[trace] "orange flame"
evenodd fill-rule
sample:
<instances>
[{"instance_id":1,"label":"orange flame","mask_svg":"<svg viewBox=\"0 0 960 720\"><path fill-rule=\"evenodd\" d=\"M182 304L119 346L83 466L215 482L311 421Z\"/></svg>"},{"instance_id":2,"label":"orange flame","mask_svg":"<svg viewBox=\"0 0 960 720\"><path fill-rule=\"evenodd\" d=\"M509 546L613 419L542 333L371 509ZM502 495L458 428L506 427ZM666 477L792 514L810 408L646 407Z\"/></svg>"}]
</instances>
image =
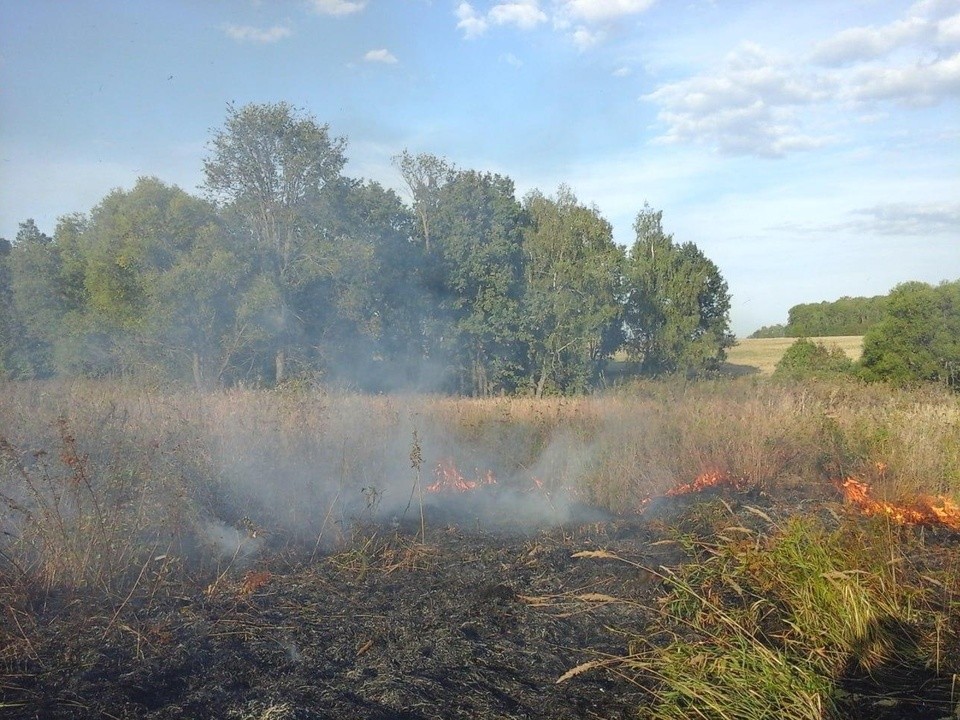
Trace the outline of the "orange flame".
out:
<instances>
[{"instance_id":1,"label":"orange flame","mask_svg":"<svg viewBox=\"0 0 960 720\"><path fill-rule=\"evenodd\" d=\"M664 494L668 497L673 497L691 494L699 493L709 489L730 489L738 491L743 490L745 486L745 481L721 472L705 472L696 477L693 482L680 485L669 490Z\"/></svg>"},{"instance_id":2,"label":"orange flame","mask_svg":"<svg viewBox=\"0 0 960 720\"><path fill-rule=\"evenodd\" d=\"M452 459L446 458L439 462L434 472L435 481L426 486L426 490L431 493L452 492L464 493L474 490L481 486L497 484L497 480L492 470L487 470L483 473L476 468L476 479L469 479L460 473Z\"/></svg>"},{"instance_id":3,"label":"orange flame","mask_svg":"<svg viewBox=\"0 0 960 720\"><path fill-rule=\"evenodd\" d=\"M960 506L947 497L939 496L919 496L904 504L897 504L873 499L870 495L870 486L866 483L851 477L837 483L846 501L855 506L866 515L885 515L897 522L903 524L946 527L960 533Z\"/></svg>"}]
</instances>

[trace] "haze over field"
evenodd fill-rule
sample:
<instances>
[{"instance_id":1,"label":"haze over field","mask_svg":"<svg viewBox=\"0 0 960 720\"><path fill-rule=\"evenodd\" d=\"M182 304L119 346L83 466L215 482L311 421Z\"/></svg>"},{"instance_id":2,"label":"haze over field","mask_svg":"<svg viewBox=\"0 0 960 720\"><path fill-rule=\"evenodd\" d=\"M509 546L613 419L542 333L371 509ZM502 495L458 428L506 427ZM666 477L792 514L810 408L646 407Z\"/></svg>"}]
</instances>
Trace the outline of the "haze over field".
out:
<instances>
[{"instance_id":1,"label":"haze over field","mask_svg":"<svg viewBox=\"0 0 960 720\"><path fill-rule=\"evenodd\" d=\"M645 200L664 211L664 225L680 241L693 241L719 266L733 294L732 325L738 335L784 320L791 305L843 296L884 294L896 283L912 279L932 282L960 277L960 0L777 3L653 2L649 0L514 0L509 2L428 0L330 0L220 3L0 2L0 236L13 240L19 222L33 216L43 232L52 232L58 215L91 209L115 186L131 187L139 175L153 175L197 193L211 130L222 123L227 103L290 101L349 138L347 174L371 178L399 190L403 184L390 159L403 149L446 155L461 167L502 172L515 180L520 194L537 187L550 194L564 181L613 223L618 242L633 243L632 221Z\"/></svg>"}]
</instances>

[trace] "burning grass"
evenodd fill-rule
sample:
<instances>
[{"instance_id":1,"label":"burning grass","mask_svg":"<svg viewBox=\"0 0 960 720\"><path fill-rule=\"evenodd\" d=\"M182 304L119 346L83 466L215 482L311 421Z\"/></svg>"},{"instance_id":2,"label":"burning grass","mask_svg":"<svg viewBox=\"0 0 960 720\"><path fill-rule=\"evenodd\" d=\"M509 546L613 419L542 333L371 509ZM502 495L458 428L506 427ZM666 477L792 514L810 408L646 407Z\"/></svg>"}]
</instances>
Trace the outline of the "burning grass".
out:
<instances>
[{"instance_id":1,"label":"burning grass","mask_svg":"<svg viewBox=\"0 0 960 720\"><path fill-rule=\"evenodd\" d=\"M0 597L8 613L0 627L0 704L65 718L108 712L120 717L201 716L228 706L235 717L284 712L306 717L319 702L354 717L433 717L428 707L451 707L449 717L614 717L640 711L650 717L839 717L855 708L874 717L908 717L916 706L950 715L948 686L960 651L957 499L960 494L960 408L956 395L838 386L791 386L743 381L729 384L642 385L605 397L543 400L382 397L237 389L200 396L95 383L7 385L0 396ZM143 694L122 695L120 677L134 677ZM215 667L220 690L202 686L205 667ZM83 710L71 686L100 700ZM835 478L848 478L840 486L853 513L842 513Z\"/></svg>"},{"instance_id":2,"label":"burning grass","mask_svg":"<svg viewBox=\"0 0 960 720\"><path fill-rule=\"evenodd\" d=\"M895 503L874 499L869 484L851 477L844 480L838 484L845 500L867 516L887 517L897 523L933 527L944 527L960 533L960 506L948 497L940 496L917 496Z\"/></svg>"}]
</instances>

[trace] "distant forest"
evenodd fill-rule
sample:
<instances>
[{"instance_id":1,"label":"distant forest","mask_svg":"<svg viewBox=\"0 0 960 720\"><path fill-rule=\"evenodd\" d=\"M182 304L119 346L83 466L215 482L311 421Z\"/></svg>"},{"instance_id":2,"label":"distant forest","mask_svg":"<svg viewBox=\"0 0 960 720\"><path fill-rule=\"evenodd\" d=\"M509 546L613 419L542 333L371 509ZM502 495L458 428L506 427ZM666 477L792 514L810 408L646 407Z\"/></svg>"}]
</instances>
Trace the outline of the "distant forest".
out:
<instances>
[{"instance_id":1,"label":"distant forest","mask_svg":"<svg viewBox=\"0 0 960 720\"><path fill-rule=\"evenodd\" d=\"M938 383L960 391L960 280L942 282L936 286L921 282L906 282L895 287L888 295L870 298L842 298L835 302L794 306L790 311L789 325L761 328L751 338L796 336L800 338L787 351L777 368L777 374L786 377L811 377L834 378L840 375L850 375L866 381L883 381L902 386L924 383ZM807 339L813 337L863 334L863 351L859 363L852 363L838 347L832 349Z\"/></svg>"},{"instance_id":2,"label":"distant forest","mask_svg":"<svg viewBox=\"0 0 960 720\"><path fill-rule=\"evenodd\" d=\"M51 237L26 219L12 243L0 239L0 379L136 376L213 387L242 383L276 385L308 378L363 390L417 389L485 396L508 393L548 394L584 392L604 384L606 365L616 352L625 354L643 375L709 374L718 368L734 339L729 331L730 295L717 266L692 243L677 243L662 227L662 213L642 204L635 222L635 243L627 250L613 241L611 224L563 185L551 196L536 190L517 200L513 182L507 176L458 168L440 156L402 152L394 162L409 191L407 201L376 183L345 177L346 139L331 137L327 126L285 103L228 107L225 124L212 135L204 165L203 195L195 196L155 178L142 177L132 189L114 190L88 213L61 216Z\"/></svg>"},{"instance_id":3,"label":"distant forest","mask_svg":"<svg viewBox=\"0 0 960 720\"><path fill-rule=\"evenodd\" d=\"M845 297L835 301L804 304L799 304L789 309L787 325L764 326L749 336L752 338L791 337L855 336L865 335L869 329L880 321L886 313L887 296L861 297Z\"/></svg>"}]
</instances>

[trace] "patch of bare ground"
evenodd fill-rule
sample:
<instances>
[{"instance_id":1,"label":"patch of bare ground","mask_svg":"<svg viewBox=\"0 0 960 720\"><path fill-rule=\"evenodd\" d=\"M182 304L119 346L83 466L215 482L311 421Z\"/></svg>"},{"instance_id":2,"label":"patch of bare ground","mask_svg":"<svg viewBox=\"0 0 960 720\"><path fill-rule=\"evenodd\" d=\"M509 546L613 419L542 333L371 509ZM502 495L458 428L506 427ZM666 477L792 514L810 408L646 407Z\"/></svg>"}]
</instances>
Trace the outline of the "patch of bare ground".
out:
<instances>
[{"instance_id":1,"label":"patch of bare ground","mask_svg":"<svg viewBox=\"0 0 960 720\"><path fill-rule=\"evenodd\" d=\"M346 548L315 558L307 549L278 548L247 569L196 581L153 585L145 580L126 598L84 594L23 596L4 607L0 711L22 718L158 718L211 717L255 719L312 718L628 718L652 703L652 682L626 664L637 633L654 626L670 591L669 576L730 540L773 533L797 512L820 516L826 524L839 524L847 512L833 495L774 498L756 488L723 488L654 500L640 515L524 533L449 524L441 509L428 509L426 543L420 541L420 523L358 526ZM892 719L950 716L950 673L932 668L875 668L876 676L861 672L854 660L838 681L848 717ZM956 534L925 528L916 567L931 576L959 550ZM890 673L907 681L902 693L894 694ZM941 633L945 643L955 642L959 628Z\"/></svg>"},{"instance_id":2,"label":"patch of bare ground","mask_svg":"<svg viewBox=\"0 0 960 720\"><path fill-rule=\"evenodd\" d=\"M637 625L656 592L656 581L621 563L578 560L574 553L606 546L643 562L659 562L650 529L642 523L615 522L528 535L495 535L449 527L429 529L426 545L405 531L370 526L358 531L350 548L312 562L289 552L262 560L255 568L200 589L165 587L155 594L131 598L119 608L94 597L46 598L44 607L9 608L8 622L15 619L23 628L7 633L2 705L26 718L104 717L143 718L206 717L268 718L532 718L629 717L641 700L642 689L624 679L595 672L558 685L557 678L587 658L622 654L625 640L607 628Z\"/></svg>"}]
</instances>

